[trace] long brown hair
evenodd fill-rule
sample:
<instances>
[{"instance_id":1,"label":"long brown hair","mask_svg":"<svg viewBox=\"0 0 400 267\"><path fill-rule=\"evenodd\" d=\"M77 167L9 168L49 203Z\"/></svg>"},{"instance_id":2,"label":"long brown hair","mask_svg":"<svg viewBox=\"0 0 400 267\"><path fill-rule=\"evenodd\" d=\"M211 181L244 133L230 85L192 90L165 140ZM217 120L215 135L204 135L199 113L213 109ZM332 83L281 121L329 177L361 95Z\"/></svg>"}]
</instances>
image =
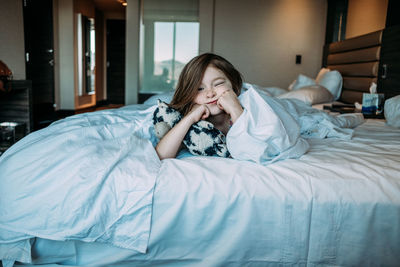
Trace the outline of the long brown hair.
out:
<instances>
[{"instance_id":1,"label":"long brown hair","mask_svg":"<svg viewBox=\"0 0 400 267\"><path fill-rule=\"evenodd\" d=\"M239 71L237 71L233 65L223 57L210 53L206 53L195 57L188 62L184 67L180 75L176 89L172 100L170 106L185 115L190 111L193 106L193 101L197 94L205 72L208 66L211 65L223 72L226 77L230 80L234 92L239 96L242 85L242 77Z\"/></svg>"}]
</instances>

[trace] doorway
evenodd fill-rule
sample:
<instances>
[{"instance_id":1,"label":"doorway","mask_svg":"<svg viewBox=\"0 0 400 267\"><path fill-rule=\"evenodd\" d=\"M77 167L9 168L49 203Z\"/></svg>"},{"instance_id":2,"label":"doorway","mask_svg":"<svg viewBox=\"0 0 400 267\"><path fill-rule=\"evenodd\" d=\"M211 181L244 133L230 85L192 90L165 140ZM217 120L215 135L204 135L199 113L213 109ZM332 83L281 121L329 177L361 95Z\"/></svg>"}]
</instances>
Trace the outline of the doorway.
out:
<instances>
[{"instance_id":1,"label":"doorway","mask_svg":"<svg viewBox=\"0 0 400 267\"><path fill-rule=\"evenodd\" d=\"M107 35L106 39L107 45L107 103L112 104L125 104L125 30L126 24L125 20L111 19L107 19L106 23Z\"/></svg>"},{"instance_id":2,"label":"doorway","mask_svg":"<svg viewBox=\"0 0 400 267\"><path fill-rule=\"evenodd\" d=\"M25 45L26 79L32 81L33 124L34 131L47 126L56 119L56 115L54 107L55 100L54 79L54 54L53 31L53 0L47 0L35 1L31 0L23 0L24 35L25 39Z\"/></svg>"}]
</instances>

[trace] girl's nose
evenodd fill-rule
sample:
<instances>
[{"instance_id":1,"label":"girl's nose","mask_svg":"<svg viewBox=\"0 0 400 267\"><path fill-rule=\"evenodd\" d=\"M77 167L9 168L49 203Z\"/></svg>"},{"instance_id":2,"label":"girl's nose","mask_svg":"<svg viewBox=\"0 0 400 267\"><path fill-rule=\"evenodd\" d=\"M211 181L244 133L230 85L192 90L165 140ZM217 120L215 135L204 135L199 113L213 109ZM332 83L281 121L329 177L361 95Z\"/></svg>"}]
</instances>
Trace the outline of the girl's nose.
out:
<instances>
[{"instance_id":1,"label":"girl's nose","mask_svg":"<svg viewBox=\"0 0 400 267\"><path fill-rule=\"evenodd\" d=\"M207 97L211 98L215 96L215 91L211 88L207 90Z\"/></svg>"}]
</instances>

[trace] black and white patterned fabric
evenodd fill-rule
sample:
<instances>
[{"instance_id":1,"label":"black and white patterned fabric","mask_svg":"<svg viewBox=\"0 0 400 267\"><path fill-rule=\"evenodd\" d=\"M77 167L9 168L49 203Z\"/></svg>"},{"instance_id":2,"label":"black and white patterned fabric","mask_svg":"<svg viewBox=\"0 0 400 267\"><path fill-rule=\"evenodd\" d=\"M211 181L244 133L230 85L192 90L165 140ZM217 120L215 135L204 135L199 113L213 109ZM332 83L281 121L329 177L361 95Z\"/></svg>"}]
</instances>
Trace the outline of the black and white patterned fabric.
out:
<instances>
[{"instance_id":1,"label":"black and white patterned fabric","mask_svg":"<svg viewBox=\"0 0 400 267\"><path fill-rule=\"evenodd\" d=\"M226 139L224 134L211 123L205 120L201 120L191 126L184 138L183 143L190 153L195 155L229 157L230 155L226 145ZM176 110L168 106L166 103L159 100L158 102L158 106L154 112L153 116L153 120L156 136L160 139L173 127L182 119L182 115Z\"/></svg>"}]
</instances>

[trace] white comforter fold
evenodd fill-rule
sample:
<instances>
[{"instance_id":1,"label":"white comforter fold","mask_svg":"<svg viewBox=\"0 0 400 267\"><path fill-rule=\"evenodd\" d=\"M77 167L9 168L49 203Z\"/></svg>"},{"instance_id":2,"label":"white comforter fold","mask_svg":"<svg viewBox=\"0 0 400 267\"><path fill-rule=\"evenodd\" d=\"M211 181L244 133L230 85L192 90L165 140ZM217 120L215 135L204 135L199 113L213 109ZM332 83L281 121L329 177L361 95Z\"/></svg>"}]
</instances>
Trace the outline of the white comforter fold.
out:
<instances>
[{"instance_id":1,"label":"white comforter fold","mask_svg":"<svg viewBox=\"0 0 400 267\"><path fill-rule=\"evenodd\" d=\"M307 152L309 146L307 142L304 138L317 138L336 137L346 139L351 139L354 130L348 128L353 128L364 122L362 114L349 114L337 116L332 116L322 111L314 109L300 101L289 99L279 99L262 94L250 87L247 91L240 95L239 99L244 109L243 113L228 132L227 139L227 146L233 158L241 160L248 160L266 165L276 161L291 158L298 158Z\"/></svg>"}]
</instances>

